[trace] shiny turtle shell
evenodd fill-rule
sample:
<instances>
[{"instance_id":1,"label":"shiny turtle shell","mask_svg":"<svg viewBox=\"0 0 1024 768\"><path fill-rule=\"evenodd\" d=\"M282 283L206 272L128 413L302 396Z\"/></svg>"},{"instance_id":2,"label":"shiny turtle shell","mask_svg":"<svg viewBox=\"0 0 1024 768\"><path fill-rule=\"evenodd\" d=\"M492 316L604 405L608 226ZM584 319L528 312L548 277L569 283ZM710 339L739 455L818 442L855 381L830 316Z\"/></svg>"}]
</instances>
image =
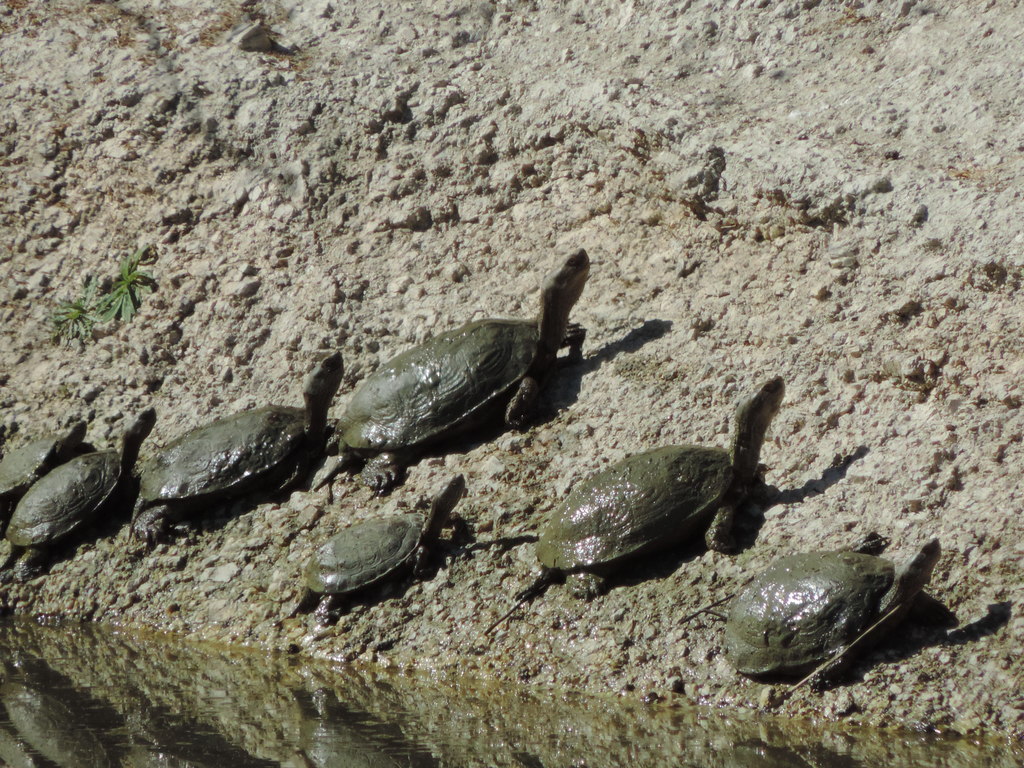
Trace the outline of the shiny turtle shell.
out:
<instances>
[{"instance_id":1,"label":"shiny turtle shell","mask_svg":"<svg viewBox=\"0 0 1024 768\"><path fill-rule=\"evenodd\" d=\"M186 433L163 448L142 465L140 496L146 503L162 501L191 500L206 497L211 499L244 493L275 477L274 471L286 463L303 446L305 437L305 410L298 408L272 406L232 415Z\"/></svg>"},{"instance_id":2,"label":"shiny turtle shell","mask_svg":"<svg viewBox=\"0 0 1024 768\"><path fill-rule=\"evenodd\" d=\"M732 481L733 471L729 453L720 449L695 446L667 446L628 457L578 484L542 528L537 546L537 557L543 566L567 572L582 570L599 571L622 561L681 542L705 530Z\"/></svg>"},{"instance_id":3,"label":"shiny turtle shell","mask_svg":"<svg viewBox=\"0 0 1024 768\"><path fill-rule=\"evenodd\" d=\"M306 569L304 575L306 586L314 593L332 595L348 593L377 583L411 561L417 549L426 518L416 512L366 520L352 525L331 538L318 549Z\"/></svg>"},{"instance_id":4,"label":"shiny turtle shell","mask_svg":"<svg viewBox=\"0 0 1024 768\"><path fill-rule=\"evenodd\" d=\"M437 336L395 357L367 378L350 400L340 425L342 441L351 449L370 453L405 449L427 443L458 431L487 416L489 408L508 396L528 372L536 357L540 338L537 323L532 321L491 319L472 322Z\"/></svg>"},{"instance_id":5,"label":"shiny turtle shell","mask_svg":"<svg viewBox=\"0 0 1024 768\"><path fill-rule=\"evenodd\" d=\"M732 602L726 625L726 650L733 664L741 674L798 676L809 672L834 655L878 619L883 598L893 585L896 571L894 565L886 559L856 552L818 552L798 554L782 558L752 580Z\"/></svg>"}]
</instances>

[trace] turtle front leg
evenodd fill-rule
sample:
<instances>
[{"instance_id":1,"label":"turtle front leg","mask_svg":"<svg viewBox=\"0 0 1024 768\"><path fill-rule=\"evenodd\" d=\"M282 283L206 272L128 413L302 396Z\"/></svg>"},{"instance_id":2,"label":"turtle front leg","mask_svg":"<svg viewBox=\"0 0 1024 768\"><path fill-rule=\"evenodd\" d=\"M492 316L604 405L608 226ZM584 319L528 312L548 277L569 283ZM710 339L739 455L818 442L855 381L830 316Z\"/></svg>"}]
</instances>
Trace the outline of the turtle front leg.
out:
<instances>
[{"instance_id":1,"label":"turtle front leg","mask_svg":"<svg viewBox=\"0 0 1024 768\"><path fill-rule=\"evenodd\" d=\"M508 404L505 415L505 420L508 425L516 429L521 429L525 424L534 411L540 389L538 381L531 377L525 377L520 383L519 387L513 395Z\"/></svg>"},{"instance_id":2,"label":"turtle front leg","mask_svg":"<svg viewBox=\"0 0 1024 768\"><path fill-rule=\"evenodd\" d=\"M17 583L23 584L45 573L48 562L48 556L42 548L36 547L12 547L11 556L12 560L8 562L9 567L10 579Z\"/></svg>"},{"instance_id":3,"label":"turtle front leg","mask_svg":"<svg viewBox=\"0 0 1024 768\"><path fill-rule=\"evenodd\" d=\"M570 575L567 579L572 594L577 597L589 601L606 593L608 589L608 585L606 579L594 573L586 571L581 571Z\"/></svg>"},{"instance_id":4,"label":"turtle front leg","mask_svg":"<svg viewBox=\"0 0 1024 768\"><path fill-rule=\"evenodd\" d=\"M404 466L398 455L392 452L382 452L365 463L360 475L364 483L371 488L377 496L384 495L394 488L402 479L404 472Z\"/></svg>"},{"instance_id":5,"label":"turtle front leg","mask_svg":"<svg viewBox=\"0 0 1024 768\"><path fill-rule=\"evenodd\" d=\"M582 351L582 347L586 337L586 329L581 325L574 323L570 323L567 327L563 340L562 347L569 349L569 359L577 362L583 359Z\"/></svg>"},{"instance_id":6,"label":"turtle front leg","mask_svg":"<svg viewBox=\"0 0 1024 768\"><path fill-rule=\"evenodd\" d=\"M336 624L341 615L344 602L342 596L335 594L325 594L320 601L313 615L317 624L322 625L331 625Z\"/></svg>"},{"instance_id":7,"label":"turtle front leg","mask_svg":"<svg viewBox=\"0 0 1024 768\"><path fill-rule=\"evenodd\" d=\"M723 502L716 512L709 526L705 536L706 545L709 550L725 553L732 553L735 549L735 542L732 531L736 508L736 504L731 502Z\"/></svg>"},{"instance_id":8,"label":"turtle front leg","mask_svg":"<svg viewBox=\"0 0 1024 768\"><path fill-rule=\"evenodd\" d=\"M175 520L171 509L168 505L156 505L137 512L133 517L130 527L130 538L144 542L146 549L152 550L158 543L166 542L169 538L168 532Z\"/></svg>"}]
</instances>

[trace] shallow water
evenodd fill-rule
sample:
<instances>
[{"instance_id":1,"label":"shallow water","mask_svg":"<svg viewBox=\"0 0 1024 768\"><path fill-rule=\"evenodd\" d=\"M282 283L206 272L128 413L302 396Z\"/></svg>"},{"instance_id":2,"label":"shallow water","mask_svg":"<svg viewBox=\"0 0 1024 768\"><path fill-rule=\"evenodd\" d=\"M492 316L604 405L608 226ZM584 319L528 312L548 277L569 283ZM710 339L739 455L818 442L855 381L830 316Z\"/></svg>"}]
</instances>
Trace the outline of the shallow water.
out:
<instances>
[{"instance_id":1,"label":"shallow water","mask_svg":"<svg viewBox=\"0 0 1024 768\"><path fill-rule=\"evenodd\" d=\"M485 683L367 670L245 650L197 645L172 636L136 634L87 625L51 627L21 621L0 623L0 763L12 766L214 766L232 768L281 765L299 768L386 766L697 766L704 768L855 768L862 766L931 768L1020 766L1022 757L1004 744L947 739L932 735L818 728L810 725L702 709L644 705L624 699L509 690Z\"/></svg>"}]
</instances>

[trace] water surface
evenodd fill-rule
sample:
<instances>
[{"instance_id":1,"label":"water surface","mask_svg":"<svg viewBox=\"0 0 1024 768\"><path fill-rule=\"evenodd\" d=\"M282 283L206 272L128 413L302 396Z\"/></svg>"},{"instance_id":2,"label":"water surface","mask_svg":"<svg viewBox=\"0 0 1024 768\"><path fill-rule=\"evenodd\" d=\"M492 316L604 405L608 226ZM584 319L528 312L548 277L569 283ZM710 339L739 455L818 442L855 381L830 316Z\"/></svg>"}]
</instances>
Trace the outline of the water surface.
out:
<instances>
[{"instance_id":1,"label":"water surface","mask_svg":"<svg viewBox=\"0 0 1024 768\"><path fill-rule=\"evenodd\" d=\"M524 766L535 768L618 766L728 768L1019 768L1021 757L1004 744L948 739L933 735L832 727L824 729L805 723L696 708L643 704L625 699L516 690L477 681L444 679L349 667L240 649L203 646L170 636L137 634L88 625L50 627L11 621L0 623L0 764L12 766L139 766L245 768L249 766L294 766L298 768L420 766Z\"/></svg>"}]
</instances>

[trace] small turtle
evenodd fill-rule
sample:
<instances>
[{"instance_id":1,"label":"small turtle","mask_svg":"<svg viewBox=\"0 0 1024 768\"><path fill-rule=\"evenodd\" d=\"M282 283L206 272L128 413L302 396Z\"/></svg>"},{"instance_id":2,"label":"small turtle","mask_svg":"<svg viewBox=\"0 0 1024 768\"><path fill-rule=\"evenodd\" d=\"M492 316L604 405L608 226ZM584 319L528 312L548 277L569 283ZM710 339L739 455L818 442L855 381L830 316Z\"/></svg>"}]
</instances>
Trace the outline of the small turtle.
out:
<instances>
[{"instance_id":1,"label":"small turtle","mask_svg":"<svg viewBox=\"0 0 1024 768\"><path fill-rule=\"evenodd\" d=\"M428 515L415 512L365 520L350 526L334 536L319 548L305 570L304 576L307 592L301 607L309 607L316 596L323 595L314 615L321 624L331 620L340 599L344 596L379 583L394 576L402 570L411 566L415 576L423 574L429 555L452 511L465 492L465 482L462 475L457 475L433 498Z\"/></svg>"},{"instance_id":2,"label":"small turtle","mask_svg":"<svg viewBox=\"0 0 1024 768\"><path fill-rule=\"evenodd\" d=\"M42 572L49 547L64 541L103 512L114 511L119 504L131 504L125 497L135 490L132 472L141 445L152 429L156 419L155 409L148 408L137 415L123 434L120 451L110 450L87 453L76 457L50 471L29 488L16 506L5 535L13 551L3 570L12 569L13 577L23 582Z\"/></svg>"},{"instance_id":3,"label":"small turtle","mask_svg":"<svg viewBox=\"0 0 1024 768\"><path fill-rule=\"evenodd\" d=\"M800 677L815 671L814 682L819 686L841 672L853 659L854 642L858 651L865 650L901 622L915 602L921 601L925 609L934 612L934 600L923 593L941 553L939 542L933 539L922 546L908 562L897 568L888 560L860 550L803 553L781 558L752 580L733 600L727 619L725 640L727 654L737 671L747 676Z\"/></svg>"},{"instance_id":4,"label":"small turtle","mask_svg":"<svg viewBox=\"0 0 1024 768\"><path fill-rule=\"evenodd\" d=\"M311 464L324 449L328 408L341 382L343 367L341 353L334 353L319 362L306 378L304 388L305 408L270 406L232 415L186 433L166 446L143 464L140 474L140 490L131 525L132 536L143 539L150 546L163 539L171 525L218 502L262 491L276 492L286 490L305 477Z\"/></svg>"},{"instance_id":5,"label":"small turtle","mask_svg":"<svg viewBox=\"0 0 1024 768\"><path fill-rule=\"evenodd\" d=\"M16 503L32 484L54 467L65 462L81 451L80 447L86 432L86 421L76 419L60 433L39 438L7 453L0 462L0 535Z\"/></svg>"},{"instance_id":6,"label":"small turtle","mask_svg":"<svg viewBox=\"0 0 1024 768\"><path fill-rule=\"evenodd\" d=\"M589 599L605 591L605 576L626 562L686 541L703 531L708 548L724 552L733 549L731 527L736 507L748 497L757 477L759 457L767 429L780 408L785 390L783 379L775 377L742 402L737 409L732 450L688 445L663 447L625 458L577 485L541 528L536 550L542 569L535 583L518 594L513 608L486 630L486 635L523 603L542 593L552 582L570 575L576 583L574 593Z\"/></svg>"},{"instance_id":7,"label":"small turtle","mask_svg":"<svg viewBox=\"0 0 1024 768\"><path fill-rule=\"evenodd\" d=\"M389 491L399 480L404 469L429 444L494 420L503 412L505 423L518 429L525 423L535 405L541 382L553 367L559 348L569 346L578 357L585 337L584 329L568 324L569 313L582 293L589 274L590 262L586 251L580 248L546 278L542 291L540 316L536 320L490 319L475 321L441 334L393 358L365 380L351 398L338 427L339 448L346 464L356 457L367 460L360 476L378 495Z\"/></svg>"}]
</instances>

